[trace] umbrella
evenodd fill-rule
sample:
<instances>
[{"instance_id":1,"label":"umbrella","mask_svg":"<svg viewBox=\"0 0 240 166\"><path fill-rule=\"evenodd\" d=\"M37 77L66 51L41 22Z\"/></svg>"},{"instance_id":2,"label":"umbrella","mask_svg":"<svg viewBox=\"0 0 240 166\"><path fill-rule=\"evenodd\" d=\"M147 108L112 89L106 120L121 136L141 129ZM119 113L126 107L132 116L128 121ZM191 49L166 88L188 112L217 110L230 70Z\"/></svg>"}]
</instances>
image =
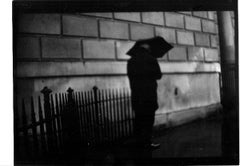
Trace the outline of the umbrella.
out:
<instances>
[{"instance_id":1,"label":"umbrella","mask_svg":"<svg viewBox=\"0 0 240 166\"><path fill-rule=\"evenodd\" d=\"M169 51L169 50L173 48L173 46L164 40L162 37L158 36L157 37L151 38L150 39L138 40L134 45L126 54L133 56L138 54L142 44L148 44L150 47L150 51L152 56L156 58L163 57L165 53Z\"/></svg>"}]
</instances>

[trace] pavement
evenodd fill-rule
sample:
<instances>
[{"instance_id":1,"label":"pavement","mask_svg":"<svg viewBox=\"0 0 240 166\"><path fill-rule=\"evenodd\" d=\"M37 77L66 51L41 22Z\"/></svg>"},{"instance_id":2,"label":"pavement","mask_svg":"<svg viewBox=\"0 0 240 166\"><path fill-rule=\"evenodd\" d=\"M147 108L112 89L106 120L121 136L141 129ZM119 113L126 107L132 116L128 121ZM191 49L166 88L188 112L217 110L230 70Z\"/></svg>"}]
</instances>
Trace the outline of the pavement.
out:
<instances>
[{"instance_id":1,"label":"pavement","mask_svg":"<svg viewBox=\"0 0 240 166\"><path fill-rule=\"evenodd\" d=\"M88 158L86 165L102 164L107 165L113 165L117 164L124 165L132 165L149 164L150 161L152 165L158 163L175 164L179 162L183 164L187 163L194 164L199 162L205 164L212 164L216 161L222 161L222 129L223 119L221 115L215 115L208 118L195 121L187 124L172 128L165 129L158 132L154 135L152 139L154 143L159 143L160 147L156 149L152 150L143 149L136 147L127 146L127 144L122 145L111 149L102 149L97 153ZM101 157L96 158L96 154L100 154Z\"/></svg>"},{"instance_id":2,"label":"pavement","mask_svg":"<svg viewBox=\"0 0 240 166\"><path fill-rule=\"evenodd\" d=\"M236 116L228 117L219 113L211 116L205 119L196 120L196 121L172 128L163 129L155 132L152 141L160 144L160 147L156 149L145 149L138 147L132 146L133 139L130 139L122 144L117 146L105 145L102 147L87 150L80 153L72 153L76 155L69 155L70 158L66 159L65 156L54 160L54 165L89 165L87 166L96 165L164 165L171 164L178 165L215 164L239 164L238 143L238 126L233 127L232 124L238 124L233 119L237 120Z\"/></svg>"}]
</instances>

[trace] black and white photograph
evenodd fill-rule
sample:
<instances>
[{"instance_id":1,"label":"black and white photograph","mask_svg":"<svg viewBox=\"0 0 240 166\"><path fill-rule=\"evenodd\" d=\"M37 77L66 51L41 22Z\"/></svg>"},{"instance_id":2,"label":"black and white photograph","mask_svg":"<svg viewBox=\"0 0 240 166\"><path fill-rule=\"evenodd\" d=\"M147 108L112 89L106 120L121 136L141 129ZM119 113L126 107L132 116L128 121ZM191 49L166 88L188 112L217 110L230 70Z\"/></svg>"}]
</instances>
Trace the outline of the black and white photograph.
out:
<instances>
[{"instance_id":1,"label":"black and white photograph","mask_svg":"<svg viewBox=\"0 0 240 166\"><path fill-rule=\"evenodd\" d=\"M232 1L209 3L202 1L195 5L192 1L155 1L118 1L114 2L106 1L79 2L75 1L13 1L12 9L13 45L13 100L14 166L35 165L84 165L88 166L99 165L134 165L152 165L239 164L239 120L238 45L238 22L237 1Z\"/></svg>"}]
</instances>

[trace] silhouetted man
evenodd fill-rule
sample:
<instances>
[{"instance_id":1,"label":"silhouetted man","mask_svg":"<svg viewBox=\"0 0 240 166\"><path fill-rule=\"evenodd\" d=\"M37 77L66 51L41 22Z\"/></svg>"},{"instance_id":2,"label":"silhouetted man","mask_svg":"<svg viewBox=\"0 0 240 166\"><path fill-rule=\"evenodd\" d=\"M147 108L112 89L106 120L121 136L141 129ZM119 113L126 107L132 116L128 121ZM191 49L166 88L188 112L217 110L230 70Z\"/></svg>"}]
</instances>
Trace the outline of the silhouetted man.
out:
<instances>
[{"instance_id":1,"label":"silhouetted man","mask_svg":"<svg viewBox=\"0 0 240 166\"><path fill-rule=\"evenodd\" d=\"M161 37L157 37L147 40L141 40L136 43L133 47L126 53L132 57L128 60L127 69L127 73L129 78L131 91L132 103L132 107L135 113L134 132L136 139L137 146L149 148L147 147L156 147L160 146L157 144L152 144L151 141L153 123L154 123L155 112L158 108L157 95L157 80L162 78L162 74L159 65L156 58L161 57L168 51L173 47L169 44Z\"/></svg>"},{"instance_id":2,"label":"silhouetted man","mask_svg":"<svg viewBox=\"0 0 240 166\"><path fill-rule=\"evenodd\" d=\"M155 112L158 108L157 97L157 84L156 80L161 78L162 74L159 66L157 61L154 57L150 55L150 50L149 45L144 44L139 47L138 52L136 56L132 56L130 60L128 61L127 70L130 83L131 92L132 98L132 107L135 112L135 116L134 133L137 139L137 144L141 146L141 145L146 146L151 146L151 140L152 128L154 121Z\"/></svg>"}]
</instances>

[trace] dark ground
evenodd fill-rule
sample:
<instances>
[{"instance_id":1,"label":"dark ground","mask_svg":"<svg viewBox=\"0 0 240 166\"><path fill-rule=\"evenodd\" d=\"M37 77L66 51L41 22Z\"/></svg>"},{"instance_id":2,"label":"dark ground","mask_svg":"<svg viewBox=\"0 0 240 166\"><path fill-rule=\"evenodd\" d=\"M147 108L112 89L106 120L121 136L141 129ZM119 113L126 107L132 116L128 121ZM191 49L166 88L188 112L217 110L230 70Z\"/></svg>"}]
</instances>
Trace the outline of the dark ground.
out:
<instances>
[{"instance_id":1,"label":"dark ground","mask_svg":"<svg viewBox=\"0 0 240 166\"><path fill-rule=\"evenodd\" d=\"M238 153L234 147L238 147L238 133L234 130L232 125L229 126L229 124L236 124L233 117L227 117L223 118L222 114L218 113L210 116L206 119L197 120L193 122L180 126L163 130L156 133L153 138L153 143L160 143L161 146L157 149L153 150L144 150L137 148L137 149L127 145L130 141L124 145L108 149L102 149L88 158L87 163L88 165L97 164L111 165L113 164L128 165L151 164L178 164L182 165L189 164L239 164Z\"/></svg>"},{"instance_id":2,"label":"dark ground","mask_svg":"<svg viewBox=\"0 0 240 166\"><path fill-rule=\"evenodd\" d=\"M145 149L133 147L131 144L132 140L129 140L120 146L105 146L95 149L91 149L80 153L82 154L76 153L69 158L60 158L56 159L53 165L59 165L55 163L61 163L60 165L133 165L138 165L143 164L147 165L156 164L160 165L173 164L181 165L206 164L239 164L238 151L239 144L238 143L238 120L237 116L228 114L228 116L218 113L211 116L205 119L196 120L196 121L173 128L163 129L155 133L154 132L153 142L161 144L159 148L154 150Z\"/></svg>"}]
</instances>

